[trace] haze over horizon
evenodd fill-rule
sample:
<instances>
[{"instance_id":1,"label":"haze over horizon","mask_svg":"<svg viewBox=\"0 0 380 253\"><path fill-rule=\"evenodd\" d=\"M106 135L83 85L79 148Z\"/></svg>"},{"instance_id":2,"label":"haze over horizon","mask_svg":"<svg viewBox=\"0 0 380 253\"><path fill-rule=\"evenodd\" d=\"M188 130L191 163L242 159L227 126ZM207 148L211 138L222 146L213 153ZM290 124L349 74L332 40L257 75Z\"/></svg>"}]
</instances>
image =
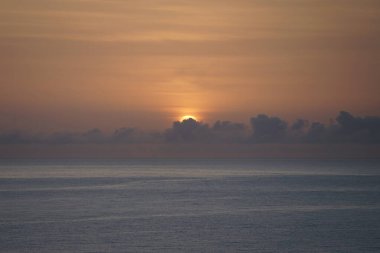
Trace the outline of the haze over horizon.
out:
<instances>
[{"instance_id":1,"label":"haze over horizon","mask_svg":"<svg viewBox=\"0 0 380 253\"><path fill-rule=\"evenodd\" d=\"M249 124L249 119L260 113L279 117L289 122L301 118L327 123L343 109L357 116L380 116L380 70L380 2L373 0L354 1L298 0L279 1L273 0L232 1L170 0L113 1L59 0L5 0L0 2L0 88L0 130L23 129L34 132L81 131L95 127L108 131L125 126L163 130L184 115L195 115L200 121L212 123L219 119Z\"/></svg>"}]
</instances>

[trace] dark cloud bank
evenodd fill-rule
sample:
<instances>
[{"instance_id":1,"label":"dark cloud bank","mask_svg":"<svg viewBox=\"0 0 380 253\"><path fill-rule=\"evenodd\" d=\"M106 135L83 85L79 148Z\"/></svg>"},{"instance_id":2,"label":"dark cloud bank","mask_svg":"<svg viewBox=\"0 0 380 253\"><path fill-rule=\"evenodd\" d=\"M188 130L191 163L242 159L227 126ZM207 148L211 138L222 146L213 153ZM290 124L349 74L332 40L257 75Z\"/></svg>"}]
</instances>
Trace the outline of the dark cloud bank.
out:
<instances>
[{"instance_id":1,"label":"dark cloud bank","mask_svg":"<svg viewBox=\"0 0 380 253\"><path fill-rule=\"evenodd\" d=\"M191 119L174 122L171 128L160 132L148 132L140 130L136 128L122 128L116 129L112 134L107 134L98 129L92 129L85 132L58 132L51 134L30 134L20 131L13 131L0 134L0 144L26 144L30 143L43 144L47 144L104 143L199 143L238 143L242 144L269 143L346 143L359 143L363 144L380 143L380 117L374 116L358 117L342 110L338 115L334 121L327 125L317 122L313 122L303 119L299 119L291 124L278 117L274 117L264 114L260 114L251 118L249 125L227 121L218 121L211 125Z\"/></svg>"},{"instance_id":2,"label":"dark cloud bank","mask_svg":"<svg viewBox=\"0 0 380 253\"><path fill-rule=\"evenodd\" d=\"M343 111L329 124L325 124L299 119L294 122L289 123L280 118L261 114L251 118L249 124L236 123L228 121L218 121L210 125L190 119L180 122L174 122L171 127L163 131L149 132L134 128L120 128L111 133L105 133L98 129L93 129L83 132L58 132L50 134L30 134L20 131L14 131L0 134L0 158L63 158L103 158L109 159L140 158L162 158L166 157L181 158L330 158L380 158L380 117L371 116L363 117L357 117Z\"/></svg>"}]
</instances>

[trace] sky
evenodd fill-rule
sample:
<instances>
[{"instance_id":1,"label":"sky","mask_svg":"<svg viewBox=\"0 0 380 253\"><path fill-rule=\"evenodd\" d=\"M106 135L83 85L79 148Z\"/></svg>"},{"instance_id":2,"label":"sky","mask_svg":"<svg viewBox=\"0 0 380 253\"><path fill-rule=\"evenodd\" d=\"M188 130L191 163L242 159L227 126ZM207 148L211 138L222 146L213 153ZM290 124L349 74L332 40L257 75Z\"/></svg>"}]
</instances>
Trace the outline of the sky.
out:
<instances>
[{"instance_id":1,"label":"sky","mask_svg":"<svg viewBox=\"0 0 380 253\"><path fill-rule=\"evenodd\" d=\"M261 113L277 116L290 122L300 117L329 123L342 109L359 116L380 115L380 1L376 0L212 0L48 0L1 0L0 8L0 131L19 129L35 132L76 131L97 128L108 131L122 127L136 127L144 129L165 129L184 115L194 115L198 120L209 123L220 120L249 123L250 118Z\"/></svg>"}]
</instances>

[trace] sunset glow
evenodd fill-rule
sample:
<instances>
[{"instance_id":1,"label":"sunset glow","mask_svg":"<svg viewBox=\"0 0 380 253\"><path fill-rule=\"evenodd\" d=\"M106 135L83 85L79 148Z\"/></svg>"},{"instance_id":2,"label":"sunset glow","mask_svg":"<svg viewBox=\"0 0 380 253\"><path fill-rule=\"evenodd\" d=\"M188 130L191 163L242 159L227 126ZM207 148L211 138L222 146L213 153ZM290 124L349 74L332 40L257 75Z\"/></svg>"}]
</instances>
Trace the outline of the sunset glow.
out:
<instances>
[{"instance_id":1,"label":"sunset glow","mask_svg":"<svg viewBox=\"0 0 380 253\"><path fill-rule=\"evenodd\" d=\"M1 0L0 65L1 82L0 105L0 130L27 128L31 131L82 130L95 127L109 131L120 126L132 126L147 129L153 127L163 129L186 114L193 115L202 111L202 120L207 122L225 119L242 122L259 113L266 113L283 117L289 121L301 117L325 122L342 109L360 115L375 115L380 113L378 95L380 91L378 69L379 39L380 1L298 1L294 0L282 1L171 1L155 0L127 1L54 1L54 5L45 0L21 1Z\"/></svg>"},{"instance_id":2,"label":"sunset glow","mask_svg":"<svg viewBox=\"0 0 380 253\"><path fill-rule=\"evenodd\" d=\"M192 119L196 121L198 121L197 118L197 117L190 115L184 115L186 116L182 116L180 120L180 121L189 120L187 119Z\"/></svg>"}]
</instances>

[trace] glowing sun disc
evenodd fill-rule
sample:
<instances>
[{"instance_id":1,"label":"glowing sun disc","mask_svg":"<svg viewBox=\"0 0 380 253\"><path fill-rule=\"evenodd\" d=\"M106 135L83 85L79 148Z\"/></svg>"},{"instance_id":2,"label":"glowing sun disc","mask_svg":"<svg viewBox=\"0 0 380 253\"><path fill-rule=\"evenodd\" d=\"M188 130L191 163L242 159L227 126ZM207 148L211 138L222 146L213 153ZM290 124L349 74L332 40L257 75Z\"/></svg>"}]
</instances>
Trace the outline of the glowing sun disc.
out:
<instances>
[{"instance_id":1,"label":"glowing sun disc","mask_svg":"<svg viewBox=\"0 0 380 253\"><path fill-rule=\"evenodd\" d=\"M190 119L192 119L196 121L197 121L197 118L195 116L189 115L184 115L186 116L182 116L180 120L182 121Z\"/></svg>"}]
</instances>

